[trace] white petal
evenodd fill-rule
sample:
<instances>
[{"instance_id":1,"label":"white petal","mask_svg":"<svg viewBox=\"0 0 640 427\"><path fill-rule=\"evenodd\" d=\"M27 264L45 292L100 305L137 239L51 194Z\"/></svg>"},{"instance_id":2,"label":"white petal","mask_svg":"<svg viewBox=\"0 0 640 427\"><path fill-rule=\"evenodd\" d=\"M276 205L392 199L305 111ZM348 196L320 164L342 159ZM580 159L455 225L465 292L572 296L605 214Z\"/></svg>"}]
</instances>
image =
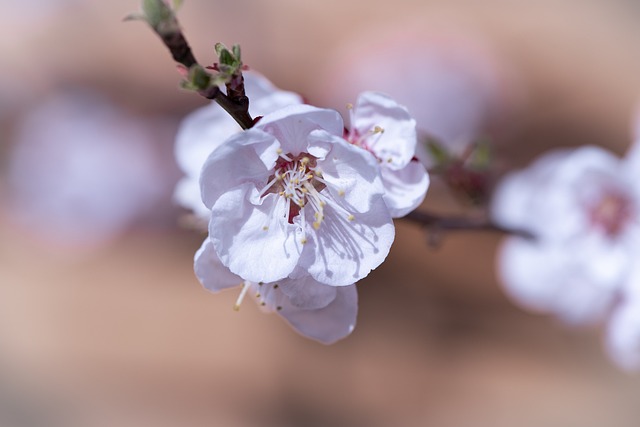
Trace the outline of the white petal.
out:
<instances>
[{"instance_id":1,"label":"white petal","mask_svg":"<svg viewBox=\"0 0 640 427\"><path fill-rule=\"evenodd\" d=\"M293 328L301 334L325 344L331 344L347 336L353 331L355 327L358 308L358 300L355 285L338 288L335 299L327 306L319 309L311 310L302 309L293 305L283 305L279 312L289 323Z\"/></svg>"},{"instance_id":2,"label":"white petal","mask_svg":"<svg viewBox=\"0 0 640 427\"><path fill-rule=\"evenodd\" d=\"M217 255L210 240L207 238L196 253L194 260L194 268L196 276L203 286L209 290L215 292L231 287L241 285L244 281L239 277L232 273L222 264Z\"/></svg>"},{"instance_id":3,"label":"white petal","mask_svg":"<svg viewBox=\"0 0 640 427\"><path fill-rule=\"evenodd\" d=\"M245 183L251 183L255 186L262 186L266 185L276 159L278 143L272 136L258 130L251 129L233 136L222 146L211 154L204 165L200 179L200 183L202 194L202 199L205 205L210 208L225 191Z\"/></svg>"},{"instance_id":4,"label":"white petal","mask_svg":"<svg viewBox=\"0 0 640 427\"><path fill-rule=\"evenodd\" d=\"M357 130L361 136L365 135L377 126L381 127L385 132L369 137L368 141L374 142L370 146L378 158L385 162L393 169L399 169L407 165L414 156L417 142L416 123L409 113L406 107L402 106L386 95L374 92L364 92L359 97L354 112L354 123L351 124L352 128Z\"/></svg>"},{"instance_id":5,"label":"white petal","mask_svg":"<svg viewBox=\"0 0 640 427\"><path fill-rule=\"evenodd\" d=\"M289 105L302 104L304 100L297 94L292 92L281 90L274 86L270 81L260 74L251 70L243 72L246 95L250 98L249 111L252 117L263 116Z\"/></svg>"},{"instance_id":6,"label":"white petal","mask_svg":"<svg viewBox=\"0 0 640 427\"><path fill-rule=\"evenodd\" d=\"M198 109L186 117L182 122L177 132L175 148L176 160L181 170L188 176L197 178L207 157L228 138L242 129L218 104L214 102L206 106Z\"/></svg>"},{"instance_id":7,"label":"white petal","mask_svg":"<svg viewBox=\"0 0 640 427\"><path fill-rule=\"evenodd\" d=\"M283 293L289 297L291 304L299 308L306 309L317 309L325 307L333 301L336 297L337 288L333 286L325 285L318 282L306 274L298 279L284 279L278 283Z\"/></svg>"},{"instance_id":8,"label":"white petal","mask_svg":"<svg viewBox=\"0 0 640 427\"><path fill-rule=\"evenodd\" d=\"M222 262L226 266L234 273L251 282L275 282L288 276L297 264L300 256L300 237L296 238L296 226L287 222L288 213L284 199L273 194L260 198L258 192L252 184L246 184L221 194L213 206L209 228L209 235Z\"/></svg>"},{"instance_id":9,"label":"white petal","mask_svg":"<svg viewBox=\"0 0 640 427\"><path fill-rule=\"evenodd\" d=\"M317 129L322 129L334 135L342 135L344 128L342 118L338 112L333 110L316 108L309 105L295 105L283 108L262 118L254 128L262 130L271 134L277 138L284 153L296 156L303 152L307 152L307 138L310 132Z\"/></svg>"},{"instance_id":10,"label":"white petal","mask_svg":"<svg viewBox=\"0 0 640 427\"><path fill-rule=\"evenodd\" d=\"M331 135L323 131L314 131L309 137L309 146L311 151L324 150L326 154L325 158L317 161L317 167L322 173L322 177L329 185L327 190L331 198L339 200L349 206L349 210L353 212L365 212L369 210L373 199L385 193L379 174L379 169L376 159L369 153L362 149L346 142L343 138Z\"/></svg>"},{"instance_id":11,"label":"white petal","mask_svg":"<svg viewBox=\"0 0 640 427\"><path fill-rule=\"evenodd\" d=\"M176 203L181 206L192 210L197 217L208 221L210 215L210 211L204 204L202 200L199 182L198 178L186 176L178 182L174 191L173 198Z\"/></svg>"},{"instance_id":12,"label":"white petal","mask_svg":"<svg viewBox=\"0 0 640 427\"><path fill-rule=\"evenodd\" d=\"M312 277L322 283L334 286L345 286L355 282L365 277L382 263L388 254L395 235L395 229L388 210L382 198L378 196L370 199L370 210L364 213L350 213L336 203L326 205L324 211L324 219L317 230L308 226L308 242L305 246L300 261L300 266L306 269ZM307 221L310 225L314 221L313 212L308 209L303 209Z\"/></svg>"},{"instance_id":13,"label":"white petal","mask_svg":"<svg viewBox=\"0 0 640 427\"><path fill-rule=\"evenodd\" d=\"M614 312L608 326L605 342L607 351L616 364L622 368L630 371L640 369L640 300L635 299L626 302Z\"/></svg>"},{"instance_id":14,"label":"white petal","mask_svg":"<svg viewBox=\"0 0 640 427\"><path fill-rule=\"evenodd\" d=\"M412 211L420 205L424 199L429 185L429 177L422 163L418 161L411 161L407 166L399 170L394 170L383 167L381 169L381 175L382 181L385 191L384 200L388 207L393 218L398 218L407 214Z\"/></svg>"},{"instance_id":15,"label":"white petal","mask_svg":"<svg viewBox=\"0 0 640 427\"><path fill-rule=\"evenodd\" d=\"M557 240L563 240L584 233L589 226L589 219L585 203L586 193L592 185L586 182L594 175L613 177L620 168L620 161L609 153L599 147L582 147L574 150L557 150L542 157L525 170L511 174L505 177L495 191L492 206L492 215L495 221L502 225L513 228L527 230L542 238Z\"/></svg>"},{"instance_id":16,"label":"white petal","mask_svg":"<svg viewBox=\"0 0 640 427\"><path fill-rule=\"evenodd\" d=\"M555 314L566 322L576 324L593 322L601 319L615 297L615 287L608 283L599 283L586 272L586 263L574 260L574 255L579 248L579 244L575 247L545 244L520 238L508 238L502 247L498 259L498 271L508 294L519 304L533 311Z\"/></svg>"}]
</instances>

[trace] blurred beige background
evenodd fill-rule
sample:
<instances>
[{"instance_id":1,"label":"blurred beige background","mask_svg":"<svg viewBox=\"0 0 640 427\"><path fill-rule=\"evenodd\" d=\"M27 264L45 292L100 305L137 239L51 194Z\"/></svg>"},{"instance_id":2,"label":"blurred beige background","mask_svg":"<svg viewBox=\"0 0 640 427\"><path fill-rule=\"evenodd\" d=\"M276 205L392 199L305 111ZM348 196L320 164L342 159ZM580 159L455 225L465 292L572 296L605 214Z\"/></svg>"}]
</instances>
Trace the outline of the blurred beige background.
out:
<instances>
[{"instance_id":1,"label":"blurred beige background","mask_svg":"<svg viewBox=\"0 0 640 427\"><path fill-rule=\"evenodd\" d=\"M636 426L640 413L640 378L617 371L602 352L599 331L570 329L549 318L531 315L515 307L504 295L493 273L494 252L501 236L488 233L447 234L438 249L428 248L423 232L412 224L398 220L398 235L388 261L359 285L360 309L356 332L329 348L297 336L276 316L265 316L250 302L237 313L231 310L237 293L209 294L200 287L192 272L192 257L204 236L178 226L181 211L171 205L171 186L179 176L170 154L179 119L205 101L177 89L178 75L166 49L143 23L121 23L123 17L139 7L136 1L31 0L20 3L3 0L0 21L0 173L9 169L17 123L44 99L66 89L79 87L98 92L135 120L156 122L157 148L167 183L154 208L104 244L86 250L41 243L37 234L17 225L0 199L0 426L158 427L243 426L426 426L452 427L553 426ZM360 62L360 51L375 51L381 37L403 37L404 28L415 43L407 54L420 56L422 47L445 41L480 46L493 72L485 133L493 137L502 168L522 165L549 147L597 143L621 154L632 141L631 127L640 92L639 5L630 1L577 0L524 2L518 0L346 2L187 0L179 16L198 59L212 63L214 42L241 43L245 62L285 89L298 91L313 103L340 109L349 99L348 69L341 68L352 50L353 65ZM424 206L443 212L458 212L461 208L435 183ZM4 174L0 174L0 195L10 194Z\"/></svg>"}]
</instances>

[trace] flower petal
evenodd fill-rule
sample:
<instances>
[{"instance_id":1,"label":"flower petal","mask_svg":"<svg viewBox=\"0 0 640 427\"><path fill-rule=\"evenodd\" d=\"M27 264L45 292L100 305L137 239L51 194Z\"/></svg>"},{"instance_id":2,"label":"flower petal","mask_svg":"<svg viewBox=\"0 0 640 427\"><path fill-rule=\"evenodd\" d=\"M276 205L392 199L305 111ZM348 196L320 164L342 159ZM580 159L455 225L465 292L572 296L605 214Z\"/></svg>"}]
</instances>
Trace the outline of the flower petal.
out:
<instances>
[{"instance_id":1,"label":"flower petal","mask_svg":"<svg viewBox=\"0 0 640 427\"><path fill-rule=\"evenodd\" d=\"M352 129L356 129L361 136L367 135L377 127L383 128L383 132L369 137L367 141L372 141L368 145L373 152L391 169L400 169L407 165L415 155L417 141L416 122L411 116L406 108L398 103L388 96L380 93L372 92L364 92L359 97L353 115Z\"/></svg>"},{"instance_id":2,"label":"flower petal","mask_svg":"<svg viewBox=\"0 0 640 427\"><path fill-rule=\"evenodd\" d=\"M288 296L292 305L302 309L317 309L325 307L333 301L336 297L337 287L322 284L313 279L307 273L303 276L296 279L284 279L278 283L283 293Z\"/></svg>"},{"instance_id":3,"label":"flower petal","mask_svg":"<svg viewBox=\"0 0 640 427\"><path fill-rule=\"evenodd\" d=\"M515 237L508 238L501 248L498 260L498 270L508 294L519 304L533 311L555 314L566 322L576 324L591 323L602 318L615 296L615 289L607 283L596 283L589 274L584 274L585 265L572 259L577 249L559 245L553 245Z\"/></svg>"},{"instance_id":4,"label":"flower petal","mask_svg":"<svg viewBox=\"0 0 640 427\"><path fill-rule=\"evenodd\" d=\"M203 204L199 184L199 179L196 177L185 176L178 182L174 191L173 198L176 203L181 206L192 210L197 217L208 221L210 214L210 210Z\"/></svg>"},{"instance_id":5,"label":"flower petal","mask_svg":"<svg viewBox=\"0 0 640 427\"><path fill-rule=\"evenodd\" d=\"M607 329L605 344L609 355L617 365L626 370L633 371L640 369L640 300L635 298L624 302L619 308L614 311Z\"/></svg>"},{"instance_id":6,"label":"flower petal","mask_svg":"<svg viewBox=\"0 0 640 427\"><path fill-rule=\"evenodd\" d=\"M281 143L280 147L285 154L291 154L295 156L307 150L307 138L310 132L317 129L323 129L334 135L342 135L344 128L343 120L339 113L333 110L317 108L309 105L293 105L281 109L262 118L254 128L262 130L274 136Z\"/></svg>"},{"instance_id":7,"label":"flower petal","mask_svg":"<svg viewBox=\"0 0 640 427\"><path fill-rule=\"evenodd\" d=\"M308 242L304 247L300 262L300 266L308 271L313 278L322 283L334 286L346 286L363 278L382 263L388 254L395 235L395 229L388 210L381 196L374 196L369 201L369 210L365 213L354 213L338 203L327 204L324 209L324 219L317 229L311 227L307 230ZM304 209L307 223L312 223L315 219L311 210Z\"/></svg>"},{"instance_id":8,"label":"flower petal","mask_svg":"<svg viewBox=\"0 0 640 427\"><path fill-rule=\"evenodd\" d=\"M383 185L385 189L384 200L390 211L392 218L398 218L404 216L419 206L425 198L429 183L429 177L422 163L418 161L411 161L407 166L399 170L394 170L387 168L381 168L381 176Z\"/></svg>"},{"instance_id":9,"label":"flower petal","mask_svg":"<svg viewBox=\"0 0 640 427\"><path fill-rule=\"evenodd\" d=\"M376 160L371 154L360 148L348 143L344 139L319 130L311 133L309 137L309 150L315 152L322 150L326 153L325 159L319 159L317 163L317 170L321 171L323 180L329 184L326 190L331 198L346 204L351 212L367 212L370 208L373 199L385 193L379 174L379 168Z\"/></svg>"},{"instance_id":10,"label":"flower petal","mask_svg":"<svg viewBox=\"0 0 640 427\"><path fill-rule=\"evenodd\" d=\"M230 189L245 183L251 183L255 186L262 186L266 185L277 156L278 142L270 135L258 130L251 129L230 137L222 146L211 154L204 165L200 178L200 183L202 194L202 200L209 209L222 194Z\"/></svg>"},{"instance_id":11,"label":"flower petal","mask_svg":"<svg viewBox=\"0 0 640 427\"><path fill-rule=\"evenodd\" d=\"M242 279L228 270L220 261L214 249L212 242L207 238L196 253L194 260L194 268L197 278L204 287L213 292L217 292L224 289L240 285L244 282Z\"/></svg>"},{"instance_id":12,"label":"flower petal","mask_svg":"<svg viewBox=\"0 0 640 427\"><path fill-rule=\"evenodd\" d=\"M293 271L300 257L300 238L296 238L297 227L287 222L288 210L284 199L273 194L261 197L253 184L244 184L221 195L213 205L211 219L209 225L209 235L222 263L234 273L251 282L275 282L286 277Z\"/></svg>"},{"instance_id":13,"label":"flower petal","mask_svg":"<svg viewBox=\"0 0 640 427\"><path fill-rule=\"evenodd\" d=\"M336 296L332 302L323 308L312 310L308 310L297 307L293 305L283 305L278 314L285 318L292 327L301 334L325 344L332 344L348 335L353 331L355 327L358 308L358 302L357 291L355 285L342 287L337 289Z\"/></svg>"}]
</instances>

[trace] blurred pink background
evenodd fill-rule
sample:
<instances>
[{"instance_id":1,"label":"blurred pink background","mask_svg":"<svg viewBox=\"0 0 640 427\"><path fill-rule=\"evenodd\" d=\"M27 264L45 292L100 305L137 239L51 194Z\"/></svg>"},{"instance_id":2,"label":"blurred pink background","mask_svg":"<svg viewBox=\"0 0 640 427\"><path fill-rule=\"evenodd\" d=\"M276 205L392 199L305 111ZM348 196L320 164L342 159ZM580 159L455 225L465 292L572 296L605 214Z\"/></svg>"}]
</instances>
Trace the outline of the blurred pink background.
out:
<instances>
[{"instance_id":1,"label":"blurred pink background","mask_svg":"<svg viewBox=\"0 0 640 427\"><path fill-rule=\"evenodd\" d=\"M178 89L179 77L165 47L143 23L122 23L123 16L140 8L136 1L31 0L17 3L3 0L0 21L0 305L0 426L116 426L120 427L279 426L491 426L636 426L639 415L640 378L618 371L602 352L600 331L570 329L551 319L524 312L507 299L494 275L494 254L501 235L489 233L446 234L439 249L430 248L420 227L397 220L397 238L388 261L359 285L360 309L356 332L330 348L295 335L278 316L265 316L250 302L234 313L235 291L212 295L202 289L192 272L193 255L204 235L178 225L184 212L171 204L171 192L180 175L172 157L174 135L180 119L206 101ZM241 43L245 62L284 89L298 91L314 104L342 110L362 89L382 89L410 107L423 131L458 144L477 135L492 137L501 170L521 166L550 147L597 144L622 154L631 142L632 119L640 95L640 8L632 1L399 0L373 4L364 0L312 2L277 0L268 2L187 0L178 16L200 62L214 62L214 42ZM91 144L110 137L123 153L103 157L84 175L66 164L56 170L56 155L21 163L16 154L30 137L25 129L61 129L60 148L75 135ZM94 229L74 220L85 239L70 241L60 234L63 218L42 199L65 200L59 195L80 183L73 199L104 213L123 206L136 187L135 201L107 232L89 240ZM78 92L100 99L67 120L57 119L51 128L33 124L36 111ZM463 208L434 181L424 206L439 212L463 212ZM150 171L118 184L112 178L144 164ZM124 134L110 132L134 126L132 141L145 147L128 150ZM43 192L17 204L28 182ZM98 123L87 131L90 116ZM42 154L41 144L29 149Z\"/></svg>"}]
</instances>

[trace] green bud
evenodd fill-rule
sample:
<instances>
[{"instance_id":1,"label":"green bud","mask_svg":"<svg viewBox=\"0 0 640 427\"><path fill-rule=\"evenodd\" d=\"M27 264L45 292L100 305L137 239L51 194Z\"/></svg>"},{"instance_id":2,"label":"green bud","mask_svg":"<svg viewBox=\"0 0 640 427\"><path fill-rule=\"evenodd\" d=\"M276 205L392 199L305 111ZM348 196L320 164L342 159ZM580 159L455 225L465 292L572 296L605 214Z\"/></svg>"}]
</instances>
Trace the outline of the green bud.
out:
<instances>
[{"instance_id":1,"label":"green bud","mask_svg":"<svg viewBox=\"0 0 640 427\"><path fill-rule=\"evenodd\" d=\"M470 164L471 167L477 170L483 170L487 169L490 165L492 159L491 142L486 139L476 142Z\"/></svg>"},{"instance_id":2,"label":"green bud","mask_svg":"<svg viewBox=\"0 0 640 427\"><path fill-rule=\"evenodd\" d=\"M196 64L190 68L188 74L187 79L181 82L181 87L187 90L198 91L206 89L212 85L212 76L200 65Z\"/></svg>"},{"instance_id":3,"label":"green bud","mask_svg":"<svg viewBox=\"0 0 640 427\"><path fill-rule=\"evenodd\" d=\"M429 138L426 142L427 149L436 166L442 166L450 162L451 158L446 148L434 140Z\"/></svg>"},{"instance_id":4,"label":"green bud","mask_svg":"<svg viewBox=\"0 0 640 427\"><path fill-rule=\"evenodd\" d=\"M164 0L142 0L142 13L132 13L125 17L124 21L135 20L142 20L148 23L157 34L162 35L179 32L179 26L173 10L167 5ZM174 0L174 4L182 2Z\"/></svg>"}]
</instances>

